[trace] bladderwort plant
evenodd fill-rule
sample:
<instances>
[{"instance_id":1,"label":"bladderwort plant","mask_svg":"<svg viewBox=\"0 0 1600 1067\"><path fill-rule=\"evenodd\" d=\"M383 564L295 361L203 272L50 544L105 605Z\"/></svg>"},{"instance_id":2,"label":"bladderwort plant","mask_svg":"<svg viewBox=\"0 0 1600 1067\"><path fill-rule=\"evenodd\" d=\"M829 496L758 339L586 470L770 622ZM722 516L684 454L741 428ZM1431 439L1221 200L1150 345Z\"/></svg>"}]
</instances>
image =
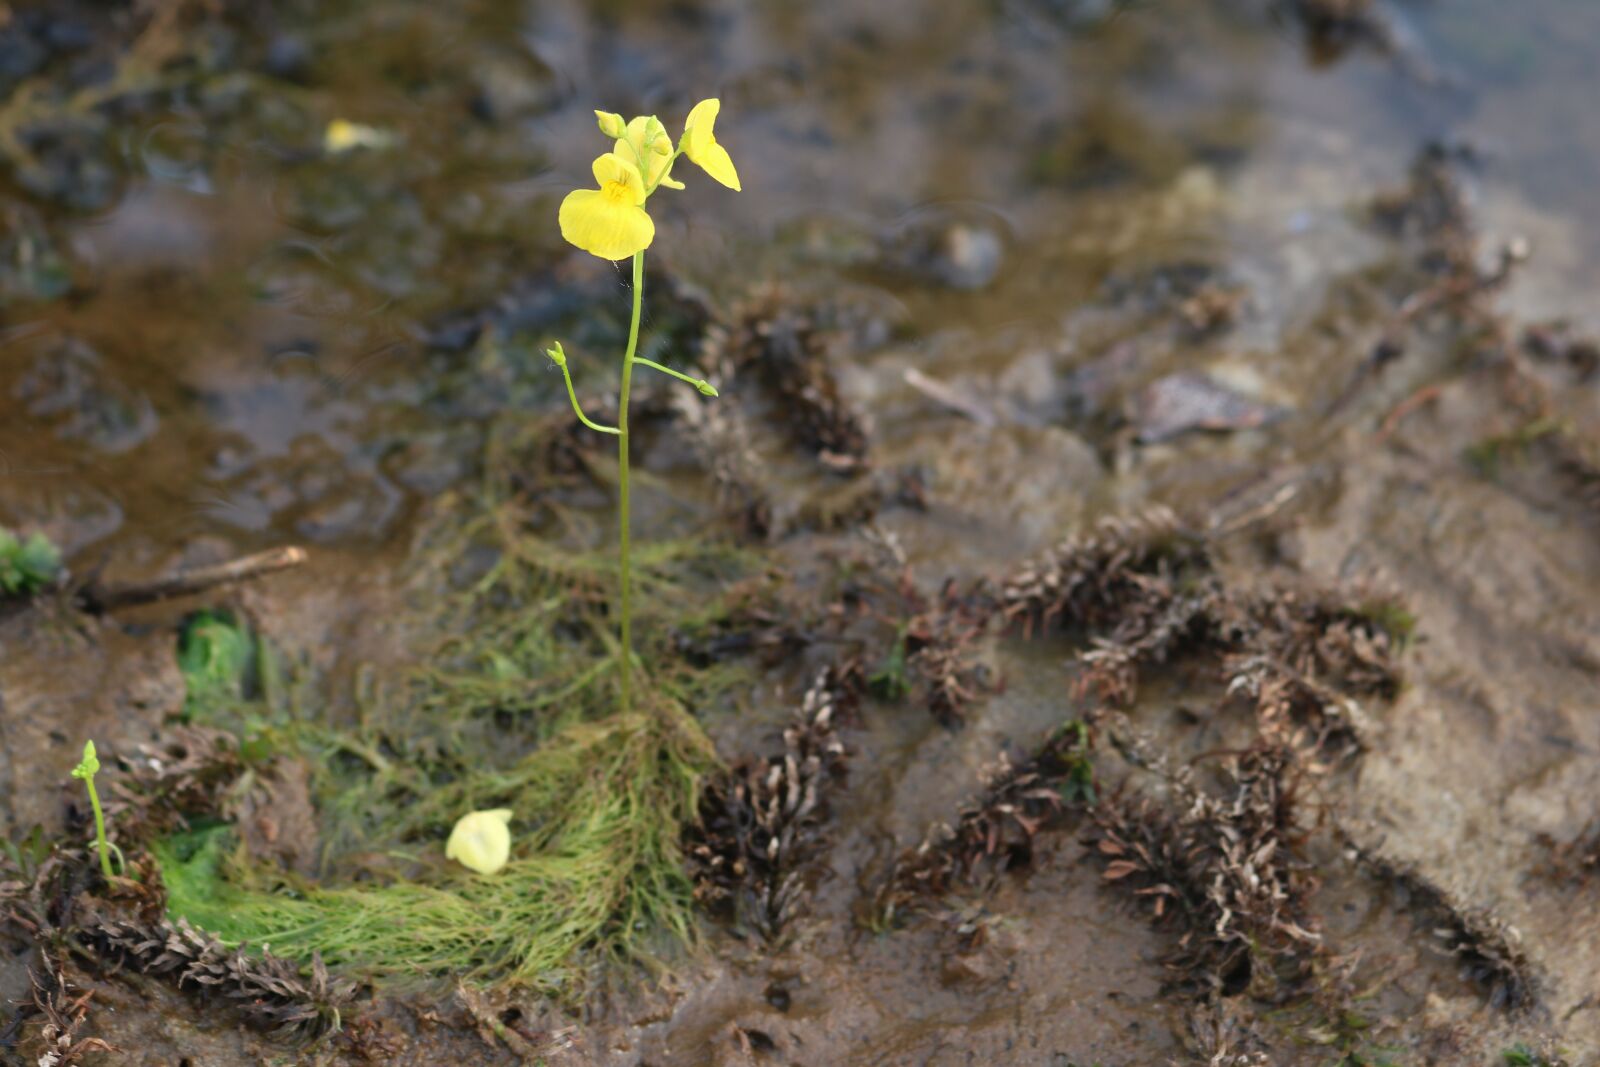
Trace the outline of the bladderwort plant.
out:
<instances>
[{"instance_id":1,"label":"bladderwort plant","mask_svg":"<svg viewBox=\"0 0 1600 1067\"><path fill-rule=\"evenodd\" d=\"M110 850L116 846L110 845L107 839L103 812L94 779L100 768L93 740L85 742L82 759L71 773L73 777L85 782L95 821L97 850L102 874L108 882L114 877L110 859Z\"/></svg>"},{"instance_id":2,"label":"bladderwort plant","mask_svg":"<svg viewBox=\"0 0 1600 1067\"><path fill-rule=\"evenodd\" d=\"M684 154L720 184L739 192L740 182L732 160L713 135L721 101L713 98L696 103L686 118L684 132L675 146L662 122L655 116L638 116L625 122L620 114L595 111L602 135L614 139L613 149L595 159L592 169L599 188L573 191L564 198L558 214L562 236L577 247L607 261L632 260L632 308L628 340L622 360L616 427L598 424L585 415L577 399L564 350L559 340L547 353L562 372L573 409L584 427L618 437L619 519L619 643L617 656L622 710L630 710L633 672L632 647L629 402L634 365L641 365L676 378L712 398L718 391L709 383L637 355L644 277L644 253L654 239L655 227L645 205L657 188L684 189L671 173L676 160Z\"/></svg>"}]
</instances>

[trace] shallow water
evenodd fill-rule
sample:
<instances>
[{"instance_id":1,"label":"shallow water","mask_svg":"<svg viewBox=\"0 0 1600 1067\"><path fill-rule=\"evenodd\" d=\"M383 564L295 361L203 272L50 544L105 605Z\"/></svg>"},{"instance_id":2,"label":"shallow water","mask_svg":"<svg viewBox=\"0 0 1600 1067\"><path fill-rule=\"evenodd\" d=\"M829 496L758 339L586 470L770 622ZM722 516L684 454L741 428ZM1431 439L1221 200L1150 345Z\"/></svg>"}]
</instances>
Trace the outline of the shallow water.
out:
<instances>
[{"instance_id":1,"label":"shallow water","mask_svg":"<svg viewBox=\"0 0 1600 1067\"><path fill-rule=\"evenodd\" d=\"M853 309L863 338L839 371L846 396L871 417L874 465L926 471L929 509L888 509L878 519L927 583L996 571L1100 516L1160 503L1223 517L1281 483L1298 486L1290 528L1272 545L1241 544L1229 564L1244 574L1280 565L1329 581L1397 586L1421 621L1408 691L1386 714L1385 743L1333 789L1348 805L1350 830L1518 926L1550 987L1545 1017L1525 1023L1493 1013L1425 949L1384 889L1347 872L1330 877L1326 912L1377 917L1334 927L1416 972L1391 1005L1400 1041L1429 1064L1421 1034L1457 1028L1470 1063L1526 1034L1558 1033L1574 1055L1600 1048L1600 1019L1583 998L1597 971L1593 911L1528 878L1538 833L1568 840L1594 816L1600 576L1592 516L1554 490L1484 480L1459 458L1486 430L1511 428L1494 395L1445 353L1409 358L1350 409L1329 411L1388 314L1360 285L1397 255L1362 213L1431 140L1470 146L1472 206L1485 248L1520 234L1534 250L1498 306L1518 322L1558 316L1600 330L1590 293L1600 262L1600 116L1593 106L1600 7L1575 0L1380 4L1398 53L1357 43L1337 57L1313 57L1293 19L1262 4L1043 0L595 3L303 4L272 12L176 4L172 23L88 6L13 13L0 68L24 137L0 186L0 524L52 534L77 575L136 578L292 542L312 548L309 566L240 593L269 634L316 665L331 715L353 715L356 668L410 656L399 576L414 559L420 519L450 491L477 483L490 429L566 408L542 347L563 338L583 386L600 392L626 327L622 273L561 243L554 208L601 147L591 110L658 111L672 125L703 95L723 98L718 135L740 165L742 194L697 179L658 210L653 268L723 309L765 278ZM1041 873L988 905L1023 925L1002 977L950 975L928 930L864 944L849 931L859 876L958 804L1003 742L1026 746L1060 716L1069 648L1006 645L995 652L1008 688L961 732L904 714L864 725L816 918L820 929L775 963L728 950L653 1022L614 1013L572 1062L694 1063L735 1055L726 1027L765 1027L780 1062L1154 1062L1179 1050L1146 923L1099 889L1067 836ZM82 633L60 620L0 647L0 779L7 832L54 817L80 734L142 740L174 698L166 648L180 605ZM1203 372L1264 413L1260 429L1134 440L1141 395L1175 372ZM645 534L702 529L712 493L667 439L638 505ZM1232 328L1195 340L1172 311L1197 278L1244 294ZM784 671L756 688L749 721L712 724L726 755L748 752L790 708ZM757 442L790 504L836 492L838 482L778 439ZM1440 398L1383 444L1371 431L1408 393L1437 381ZM325 153L322 133L337 118L383 130L388 147ZM610 503L600 491L575 501L575 542L609 537ZM979 412L962 416L906 381L910 369L953 389ZM690 367L658 305L645 351ZM773 550L801 562L854 541L800 534ZM802 990L788 1014L760 1006L776 967ZM1565 416L1595 432L1593 384L1565 394ZM124 91L89 112L63 98L104 85L109 70ZM1184 678L1146 698L1153 722L1184 701ZM1057 959L1090 959L1093 973L1064 979Z\"/></svg>"}]
</instances>

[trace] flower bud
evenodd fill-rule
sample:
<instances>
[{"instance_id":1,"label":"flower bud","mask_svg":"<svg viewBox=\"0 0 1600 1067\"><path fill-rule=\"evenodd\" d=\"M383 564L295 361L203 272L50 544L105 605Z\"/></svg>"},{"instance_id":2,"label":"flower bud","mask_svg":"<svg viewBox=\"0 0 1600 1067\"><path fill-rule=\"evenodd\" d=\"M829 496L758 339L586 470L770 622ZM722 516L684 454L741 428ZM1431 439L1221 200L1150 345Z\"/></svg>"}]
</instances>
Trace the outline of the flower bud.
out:
<instances>
[{"instance_id":1,"label":"flower bud","mask_svg":"<svg viewBox=\"0 0 1600 1067\"><path fill-rule=\"evenodd\" d=\"M604 136L614 139L622 137L626 128L626 122L620 114L596 110L595 112L600 130Z\"/></svg>"}]
</instances>

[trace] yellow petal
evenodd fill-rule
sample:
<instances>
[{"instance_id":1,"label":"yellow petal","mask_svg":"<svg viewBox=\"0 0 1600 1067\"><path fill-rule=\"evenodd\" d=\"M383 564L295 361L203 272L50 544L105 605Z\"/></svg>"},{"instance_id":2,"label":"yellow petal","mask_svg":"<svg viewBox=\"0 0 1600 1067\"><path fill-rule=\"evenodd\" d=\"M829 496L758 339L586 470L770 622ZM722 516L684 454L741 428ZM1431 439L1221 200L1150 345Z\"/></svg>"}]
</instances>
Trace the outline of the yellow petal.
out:
<instances>
[{"instance_id":1,"label":"yellow petal","mask_svg":"<svg viewBox=\"0 0 1600 1067\"><path fill-rule=\"evenodd\" d=\"M720 144L714 141L702 147L699 157L691 155L692 159L713 178L725 186L736 191L741 189L739 177L730 156Z\"/></svg>"},{"instance_id":2,"label":"yellow petal","mask_svg":"<svg viewBox=\"0 0 1600 1067\"><path fill-rule=\"evenodd\" d=\"M720 100L713 98L697 103L686 118L684 148L689 158L720 183L736 191L741 188L737 172L728 153L714 138L714 123L720 111Z\"/></svg>"},{"instance_id":3,"label":"yellow petal","mask_svg":"<svg viewBox=\"0 0 1600 1067\"><path fill-rule=\"evenodd\" d=\"M647 212L637 205L613 200L600 190L579 190L568 194L560 206L559 223L563 237L572 244L598 257L609 260L627 259L650 245L654 235L654 224ZM629 167L634 176L637 182L637 169Z\"/></svg>"},{"instance_id":4,"label":"yellow petal","mask_svg":"<svg viewBox=\"0 0 1600 1067\"><path fill-rule=\"evenodd\" d=\"M646 195L642 177L636 165L623 156L615 153L608 153L597 158L592 165L592 172L598 185L604 190L612 183L620 183L626 187L627 195L633 205L640 205L644 203Z\"/></svg>"},{"instance_id":5,"label":"yellow petal","mask_svg":"<svg viewBox=\"0 0 1600 1067\"><path fill-rule=\"evenodd\" d=\"M685 150L692 160L699 164L698 154L703 145L715 143L714 132L715 121L720 111L720 99L712 98L697 103L691 110L686 119L685 126L686 143Z\"/></svg>"},{"instance_id":6,"label":"yellow petal","mask_svg":"<svg viewBox=\"0 0 1600 1067\"><path fill-rule=\"evenodd\" d=\"M680 189L684 188L683 184L670 177L670 170L675 158L670 153L660 154L653 150L644 155L650 170L645 184L647 191L657 185L663 185L669 188ZM627 140L617 140L614 154L625 160L632 160L631 149Z\"/></svg>"},{"instance_id":7,"label":"yellow petal","mask_svg":"<svg viewBox=\"0 0 1600 1067\"><path fill-rule=\"evenodd\" d=\"M670 156L672 149L671 141L662 123L654 116L638 116L629 121L624 132L620 134L614 152L624 159L637 164L650 156ZM655 166L653 160L650 165Z\"/></svg>"},{"instance_id":8,"label":"yellow petal","mask_svg":"<svg viewBox=\"0 0 1600 1067\"><path fill-rule=\"evenodd\" d=\"M447 843L445 856L481 874L491 875L504 867L509 857L510 839L508 825L513 813L509 808L470 812L457 821Z\"/></svg>"}]
</instances>

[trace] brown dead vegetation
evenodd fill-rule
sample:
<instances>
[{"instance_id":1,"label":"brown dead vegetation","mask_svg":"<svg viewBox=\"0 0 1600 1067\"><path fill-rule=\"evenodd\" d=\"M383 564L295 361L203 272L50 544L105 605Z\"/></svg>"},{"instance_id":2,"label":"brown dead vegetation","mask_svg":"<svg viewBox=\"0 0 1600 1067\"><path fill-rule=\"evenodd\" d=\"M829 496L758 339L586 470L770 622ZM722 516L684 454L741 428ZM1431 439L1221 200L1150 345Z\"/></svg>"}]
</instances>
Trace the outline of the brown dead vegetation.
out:
<instances>
[{"instance_id":1,"label":"brown dead vegetation","mask_svg":"<svg viewBox=\"0 0 1600 1067\"><path fill-rule=\"evenodd\" d=\"M1095 800L1090 730L1083 724L1075 721L1059 727L1033 756L1022 760L1005 753L985 772L986 786L981 796L962 810L955 825L934 826L918 847L900 857L879 890L875 910L878 921L889 923L930 899L936 899L964 885L978 884L1012 869L1030 866L1034 859L1034 838L1043 830L1058 826L1066 814Z\"/></svg>"},{"instance_id":2,"label":"brown dead vegetation","mask_svg":"<svg viewBox=\"0 0 1600 1067\"><path fill-rule=\"evenodd\" d=\"M1165 961L1178 983L1214 996L1248 992L1255 998L1274 1002L1303 987L1321 944L1320 924L1311 905L1319 882L1302 849L1308 832L1301 821L1299 794L1305 772L1295 751L1266 741L1225 757L1208 788L1189 766L1173 768L1123 720L1113 726L1125 755L1160 778L1165 794L1118 792L1091 810L1094 826L1086 839L1105 865L1103 876L1147 907L1154 922L1173 928L1177 946Z\"/></svg>"},{"instance_id":3,"label":"brown dead vegetation","mask_svg":"<svg viewBox=\"0 0 1600 1067\"><path fill-rule=\"evenodd\" d=\"M837 720L856 706L862 684L858 670L850 666L821 669L805 692L792 724L783 731L783 751L737 763L727 776L708 784L701 798L699 824L691 829L685 850L700 903L772 943L780 942L803 909L809 880L817 876L813 863L824 846L830 780L844 771L847 753L836 733Z\"/></svg>"}]
</instances>

